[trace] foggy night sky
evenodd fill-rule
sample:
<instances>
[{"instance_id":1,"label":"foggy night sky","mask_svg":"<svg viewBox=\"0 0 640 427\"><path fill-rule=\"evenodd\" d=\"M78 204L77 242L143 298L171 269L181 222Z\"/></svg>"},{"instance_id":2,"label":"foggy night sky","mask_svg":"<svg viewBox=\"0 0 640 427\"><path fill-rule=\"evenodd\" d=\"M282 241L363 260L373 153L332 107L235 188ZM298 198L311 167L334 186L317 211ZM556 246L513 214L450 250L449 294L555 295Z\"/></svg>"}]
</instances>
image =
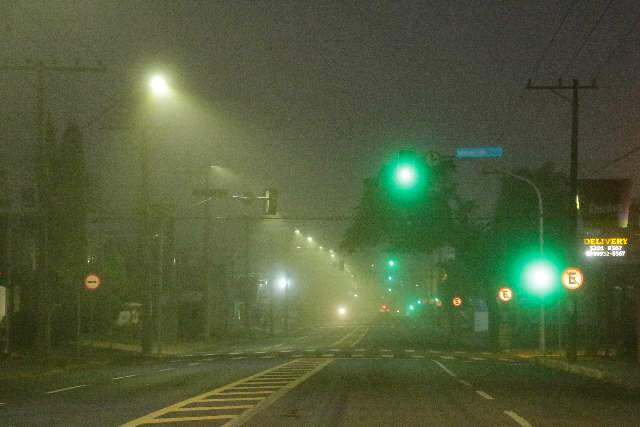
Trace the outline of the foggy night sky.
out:
<instances>
[{"instance_id":1,"label":"foggy night sky","mask_svg":"<svg viewBox=\"0 0 640 427\"><path fill-rule=\"evenodd\" d=\"M22 64L26 59L91 64L102 61L109 70L101 75L56 75L50 80L49 106L61 130L69 119L83 124L143 83L147 70L166 70L188 105L158 134L154 153L155 196L184 205L194 202L190 192L209 163L231 168L254 192L270 186L280 189L284 215L349 215L359 200L362 179L375 173L388 154L401 147L437 150L452 155L456 147L502 145L506 155L502 160L459 164L460 185L464 195L481 201L496 189L495 178L479 175L482 166L513 167L534 166L551 159L560 168L569 168L570 104L549 91L523 91L529 77L536 83L555 83L558 77L588 81L598 73L598 90L581 91L581 177L635 177L640 155L599 172L600 167L637 145L640 132L640 24L624 41L605 66L601 66L640 15L640 1L614 0L574 64L565 71L570 59L610 0L578 1L535 74L535 68L571 1L417 1L413 2L343 1L109 1L1 0L0 5L0 64ZM119 116L110 114L84 131L92 173L102 176L106 204L115 203L122 189L136 184L127 177L135 171L136 156L124 133L108 129ZM33 143L34 75L0 72L0 137L2 157L18 163L27 161L21 152Z\"/></svg>"}]
</instances>

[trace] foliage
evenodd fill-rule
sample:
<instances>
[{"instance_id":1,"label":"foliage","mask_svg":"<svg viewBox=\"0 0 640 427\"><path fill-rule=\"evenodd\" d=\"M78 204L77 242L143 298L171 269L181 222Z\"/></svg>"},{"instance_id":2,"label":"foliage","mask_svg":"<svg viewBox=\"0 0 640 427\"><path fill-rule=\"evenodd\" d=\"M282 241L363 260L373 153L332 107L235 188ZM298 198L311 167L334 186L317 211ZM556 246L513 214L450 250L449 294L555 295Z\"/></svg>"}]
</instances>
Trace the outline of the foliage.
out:
<instances>
[{"instance_id":1,"label":"foliage","mask_svg":"<svg viewBox=\"0 0 640 427\"><path fill-rule=\"evenodd\" d=\"M451 160L441 160L430 164L424 155L420 157L422 165L416 169L420 172L425 171L426 191L410 193L410 197L404 197L403 190L394 185L390 185L389 170L394 164L393 160L383 166L376 177L365 180L363 193L354 220L343 237L341 247L351 253L369 247L383 246L387 250L395 253L406 252L429 252L451 243L456 225L456 211L460 204L460 200L457 196L453 175L455 168Z\"/></svg>"}]
</instances>

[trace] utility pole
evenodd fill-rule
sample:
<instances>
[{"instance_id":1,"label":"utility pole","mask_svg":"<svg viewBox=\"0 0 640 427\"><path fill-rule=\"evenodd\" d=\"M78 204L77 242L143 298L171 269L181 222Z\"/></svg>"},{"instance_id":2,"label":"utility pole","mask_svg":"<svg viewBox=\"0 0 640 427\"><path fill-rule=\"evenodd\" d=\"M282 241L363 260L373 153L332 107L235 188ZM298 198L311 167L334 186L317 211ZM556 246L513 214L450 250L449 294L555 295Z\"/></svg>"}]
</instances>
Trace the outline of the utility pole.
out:
<instances>
[{"instance_id":1,"label":"utility pole","mask_svg":"<svg viewBox=\"0 0 640 427\"><path fill-rule=\"evenodd\" d=\"M204 214L202 258L203 278L202 300L203 308L203 337L205 341L210 338L211 328L211 234L212 228L210 202L216 197L224 197L228 196L228 191L220 189L213 189L210 184L209 175L207 174L205 189L197 189L193 191L193 195L197 197L203 197Z\"/></svg>"},{"instance_id":2,"label":"utility pole","mask_svg":"<svg viewBox=\"0 0 640 427\"><path fill-rule=\"evenodd\" d=\"M38 231L36 258L37 272L36 284L38 296L36 345L42 356L46 357L50 351L51 341L51 309L52 299L50 293L48 260L49 233L48 226L49 212L48 199L50 195L50 177L48 153L49 147L46 146L48 77L52 73L93 73L107 71L103 65L91 66L46 64L43 60L36 63L28 62L22 65L0 65L0 71L17 71L35 73L37 81L36 90L36 128L39 148L37 162L35 166L37 181L36 185L38 196L38 216L40 224Z\"/></svg>"},{"instance_id":3,"label":"utility pole","mask_svg":"<svg viewBox=\"0 0 640 427\"><path fill-rule=\"evenodd\" d=\"M578 150L579 146L578 142L579 138L579 91L585 89L597 89L595 80L588 85L581 85L577 79L573 79L571 85L565 85L560 78L557 85L542 85L534 86L529 79L526 89L533 90L549 90L553 91L566 90L572 90L572 96L571 100L572 108L572 121L570 147L570 171L569 176L570 180L569 205L569 227L568 231L569 247L568 261L573 264L577 261L576 246L578 227L578 209L577 205L578 191L578 169L579 163ZM569 362L575 362L577 359L577 332L578 328L577 319L577 296L575 292L570 293L571 303L571 312L569 320L569 330L567 354L567 358Z\"/></svg>"}]
</instances>

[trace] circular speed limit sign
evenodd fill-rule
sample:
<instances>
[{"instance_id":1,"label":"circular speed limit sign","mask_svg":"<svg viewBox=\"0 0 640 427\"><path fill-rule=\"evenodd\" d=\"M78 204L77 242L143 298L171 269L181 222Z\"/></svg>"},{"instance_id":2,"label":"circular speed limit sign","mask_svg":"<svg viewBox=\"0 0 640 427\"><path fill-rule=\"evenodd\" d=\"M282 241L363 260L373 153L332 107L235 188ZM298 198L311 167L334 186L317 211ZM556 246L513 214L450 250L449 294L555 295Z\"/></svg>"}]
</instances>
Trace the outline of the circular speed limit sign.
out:
<instances>
[{"instance_id":1,"label":"circular speed limit sign","mask_svg":"<svg viewBox=\"0 0 640 427\"><path fill-rule=\"evenodd\" d=\"M584 276L583 272L579 269L574 267L569 267L563 272L562 277L562 282L565 287L570 290L575 290L579 288L583 285L584 281Z\"/></svg>"},{"instance_id":2,"label":"circular speed limit sign","mask_svg":"<svg viewBox=\"0 0 640 427\"><path fill-rule=\"evenodd\" d=\"M463 303L462 297L456 296L452 299L452 302L453 306L458 307L460 307Z\"/></svg>"},{"instance_id":3,"label":"circular speed limit sign","mask_svg":"<svg viewBox=\"0 0 640 427\"><path fill-rule=\"evenodd\" d=\"M512 300L513 298L513 292L511 288L506 287L502 287L499 291L498 294L498 298L503 302L508 302Z\"/></svg>"},{"instance_id":4,"label":"circular speed limit sign","mask_svg":"<svg viewBox=\"0 0 640 427\"><path fill-rule=\"evenodd\" d=\"M86 289L92 291L97 289L100 285L101 281L99 277L95 274L91 273L92 274L88 274L85 278L84 283Z\"/></svg>"}]
</instances>

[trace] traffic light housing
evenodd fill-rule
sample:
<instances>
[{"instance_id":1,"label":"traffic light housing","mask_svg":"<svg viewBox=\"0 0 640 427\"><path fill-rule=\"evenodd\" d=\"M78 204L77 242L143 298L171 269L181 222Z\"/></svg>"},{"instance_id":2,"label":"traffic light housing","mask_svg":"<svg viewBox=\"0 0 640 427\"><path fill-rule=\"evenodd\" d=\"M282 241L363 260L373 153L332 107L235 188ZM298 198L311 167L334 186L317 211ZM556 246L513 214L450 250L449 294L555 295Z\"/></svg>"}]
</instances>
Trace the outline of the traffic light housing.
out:
<instances>
[{"instance_id":1,"label":"traffic light housing","mask_svg":"<svg viewBox=\"0 0 640 427\"><path fill-rule=\"evenodd\" d=\"M277 215L278 211L278 191L274 189L266 189L264 195L264 215Z\"/></svg>"}]
</instances>

